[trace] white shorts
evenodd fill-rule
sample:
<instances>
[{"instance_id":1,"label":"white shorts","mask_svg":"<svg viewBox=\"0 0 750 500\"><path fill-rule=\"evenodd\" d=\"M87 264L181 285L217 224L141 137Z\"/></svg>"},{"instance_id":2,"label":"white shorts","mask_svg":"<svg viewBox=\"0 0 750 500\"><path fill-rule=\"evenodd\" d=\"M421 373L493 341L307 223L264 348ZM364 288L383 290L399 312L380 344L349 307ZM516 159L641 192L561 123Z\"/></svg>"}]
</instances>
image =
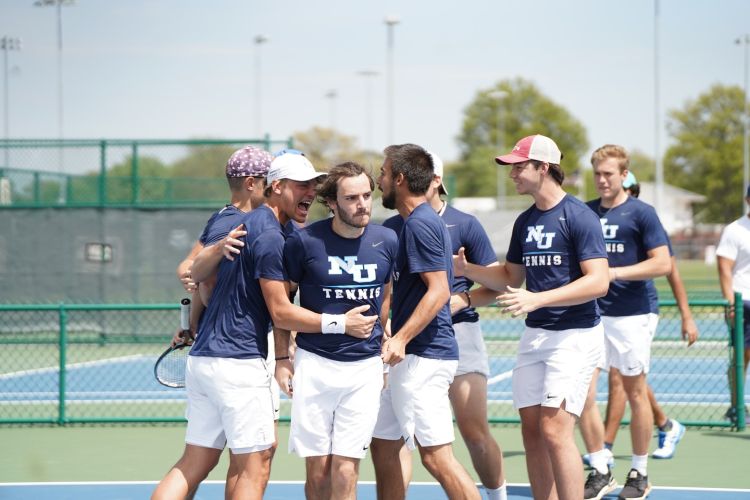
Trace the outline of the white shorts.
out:
<instances>
[{"instance_id":1,"label":"white shorts","mask_svg":"<svg viewBox=\"0 0 750 500\"><path fill-rule=\"evenodd\" d=\"M489 376L489 362L481 328L479 321L475 322L461 322L453 325L455 336L459 350L459 360L455 376L458 376L470 373L478 373L487 377Z\"/></svg>"},{"instance_id":2,"label":"white shorts","mask_svg":"<svg viewBox=\"0 0 750 500\"><path fill-rule=\"evenodd\" d=\"M604 327L607 363L609 368L617 368L623 376L635 376L648 373L650 368L650 357L651 345L658 321L658 315L649 313L640 315L622 316L602 316L602 323Z\"/></svg>"},{"instance_id":3,"label":"white shorts","mask_svg":"<svg viewBox=\"0 0 750 500\"><path fill-rule=\"evenodd\" d=\"M537 328L526 327L520 340L516 365L513 370L512 380L513 404L516 409L539 405L559 408L565 401L565 411L580 417L593 373L601 356L603 329L601 323L595 327L554 331Z\"/></svg>"},{"instance_id":4,"label":"white shorts","mask_svg":"<svg viewBox=\"0 0 750 500\"><path fill-rule=\"evenodd\" d=\"M403 361L390 368L388 376L388 386L381 392L380 409L373 436L380 439L395 440L402 438L412 451L416 446L415 439L422 446L435 446L450 443L454 440L454 428L448 391L454 377L458 361L426 358L408 353Z\"/></svg>"},{"instance_id":5,"label":"white shorts","mask_svg":"<svg viewBox=\"0 0 750 500\"><path fill-rule=\"evenodd\" d=\"M301 457L335 455L360 459L364 457L369 446L377 418L380 403L379 399L383 386L382 362L379 356L349 362L332 360L299 348L295 355L295 370L293 380L292 414L288 449Z\"/></svg>"},{"instance_id":6,"label":"white shorts","mask_svg":"<svg viewBox=\"0 0 750 500\"><path fill-rule=\"evenodd\" d=\"M273 403L270 388L270 375L263 359L240 359L194 356L188 356L186 375L187 408L186 415L188 422L185 439L186 443L203 447L222 449L226 445L236 454L255 452L270 448L275 442Z\"/></svg>"},{"instance_id":7,"label":"white shorts","mask_svg":"<svg viewBox=\"0 0 750 500\"><path fill-rule=\"evenodd\" d=\"M274 420L278 421L280 414L280 387L274 376L276 363L275 358L276 357L275 350L275 341L272 329L268 334L268 355L266 359L266 364L271 375L271 392L273 400L274 416Z\"/></svg>"}]
</instances>

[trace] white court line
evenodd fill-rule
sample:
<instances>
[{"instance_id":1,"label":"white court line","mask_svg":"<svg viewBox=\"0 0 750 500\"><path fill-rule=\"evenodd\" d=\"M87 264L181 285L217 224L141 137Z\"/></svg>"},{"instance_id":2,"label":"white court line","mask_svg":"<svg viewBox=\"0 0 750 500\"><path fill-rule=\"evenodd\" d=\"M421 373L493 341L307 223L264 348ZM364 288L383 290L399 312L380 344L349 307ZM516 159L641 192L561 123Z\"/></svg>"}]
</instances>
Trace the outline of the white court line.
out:
<instances>
[{"instance_id":1,"label":"white court line","mask_svg":"<svg viewBox=\"0 0 750 500\"><path fill-rule=\"evenodd\" d=\"M67 364L68 370L113 363L122 363L147 358L153 358L153 355L139 354L131 355L113 358L107 358L99 360L77 363ZM5 380L28 375L32 375L52 373L58 372L59 366L49 367L18 371L0 375L0 380Z\"/></svg>"}]
</instances>

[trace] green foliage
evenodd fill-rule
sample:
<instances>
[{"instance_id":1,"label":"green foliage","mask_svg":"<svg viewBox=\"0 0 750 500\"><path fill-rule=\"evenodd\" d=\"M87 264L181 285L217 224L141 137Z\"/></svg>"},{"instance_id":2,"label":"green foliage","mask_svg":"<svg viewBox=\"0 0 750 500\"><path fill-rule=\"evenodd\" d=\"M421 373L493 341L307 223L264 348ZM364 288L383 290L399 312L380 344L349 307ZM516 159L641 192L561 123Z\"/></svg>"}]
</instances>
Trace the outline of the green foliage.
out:
<instances>
[{"instance_id":1,"label":"green foliage","mask_svg":"<svg viewBox=\"0 0 750 500\"><path fill-rule=\"evenodd\" d=\"M191 145L186 155L171 166L171 176L176 177L211 178L217 177L220 178L225 178L225 167L228 159L239 146L235 145Z\"/></svg>"},{"instance_id":2,"label":"green foliage","mask_svg":"<svg viewBox=\"0 0 750 500\"><path fill-rule=\"evenodd\" d=\"M629 152L630 156L630 163L629 170L635 175L638 182L653 182L655 178L655 162L653 157L637 149L635 149Z\"/></svg>"},{"instance_id":3,"label":"green foliage","mask_svg":"<svg viewBox=\"0 0 750 500\"><path fill-rule=\"evenodd\" d=\"M664 163L665 178L671 183L685 189L705 195L707 199L697 216L703 222L725 223L738 217L741 199L744 195L743 178L743 133L742 114L744 95L741 87L716 84L694 100L688 101L682 109L669 111L668 130L675 143L666 151Z\"/></svg>"},{"instance_id":4,"label":"green foliage","mask_svg":"<svg viewBox=\"0 0 750 500\"><path fill-rule=\"evenodd\" d=\"M461 154L460 163L445 167L449 172L456 174L456 196L491 196L497 193L497 166L494 161L495 156L508 152L516 141L526 136L538 133L551 137L560 148L564 156L562 163L568 177L580 168L582 156L589 147L584 126L564 108L541 93L534 84L521 78L500 81L489 89L480 90L466 109L461 132L458 138ZM506 184L506 193L515 193L511 182L503 174Z\"/></svg>"}]
</instances>

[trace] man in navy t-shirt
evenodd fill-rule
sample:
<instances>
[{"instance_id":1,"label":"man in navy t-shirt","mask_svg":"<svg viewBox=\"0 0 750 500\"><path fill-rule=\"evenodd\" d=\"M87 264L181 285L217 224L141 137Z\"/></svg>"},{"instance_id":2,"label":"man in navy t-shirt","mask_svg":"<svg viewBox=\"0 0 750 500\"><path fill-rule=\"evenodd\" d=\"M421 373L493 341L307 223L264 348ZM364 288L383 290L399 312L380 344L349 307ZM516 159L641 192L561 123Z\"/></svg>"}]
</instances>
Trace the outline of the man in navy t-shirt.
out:
<instances>
[{"instance_id":1,"label":"man in navy t-shirt","mask_svg":"<svg viewBox=\"0 0 750 500\"><path fill-rule=\"evenodd\" d=\"M372 206L373 179L362 166L353 162L346 162L332 167L317 194L318 200L328 206L334 217L316 222L294 233L287 239L284 250L284 261L289 281L298 287L300 306L323 314L325 327L311 332L299 331L295 338L297 345L294 361L293 393L289 449L305 459L307 475L305 490L308 497L350 498L355 496L359 463L369 447L378 414L380 393L383 387L381 342L390 304L390 281L397 248L397 237L393 231L382 226L369 223ZM354 307L367 306L365 313L377 315L378 319L370 336L362 339L346 335L339 315Z\"/></svg>"},{"instance_id":2,"label":"man in navy t-shirt","mask_svg":"<svg viewBox=\"0 0 750 500\"><path fill-rule=\"evenodd\" d=\"M272 154L249 145L234 152L227 162L225 171L231 195L230 203L209 218L199 239L195 244L188 255L178 266L177 273L186 291L192 293L191 322L191 331L195 332L198 328L199 320L210 298L215 280L215 276L200 283L195 282L191 273L194 260L203 249L220 241L235 227L239 224L249 211L262 205L264 198L265 177L270 167ZM154 493L154 498L169 497L181 497L194 494L199 484L203 480L218 461L223 448L206 448L187 442L183 455L157 487ZM237 472L234 456L230 455L230 464L227 474L227 486L235 485ZM274 409L278 417L278 387L274 392ZM173 344L181 341L183 331L179 330L173 339ZM192 387L187 387L185 391L190 392ZM190 468L189 474L185 471Z\"/></svg>"},{"instance_id":3,"label":"man in navy t-shirt","mask_svg":"<svg viewBox=\"0 0 750 500\"><path fill-rule=\"evenodd\" d=\"M604 326L606 355L605 367L621 376L631 409L631 432L633 447L632 464L620 498L644 498L650 490L647 473L648 448L651 437L653 417L647 394L646 376L650 366L650 349L658 317L652 314L648 290L649 280L670 273L671 263L666 233L653 208L626 193L623 183L628 173L629 157L624 148L616 145L605 145L593 152L591 159L597 191L601 197L587 204L599 217L607 248L611 282L607 295L598 300ZM589 394L585 415L581 424L595 431L595 441L601 449L590 454L590 462L593 469L587 481L591 487L584 498L596 498L611 480L611 472L607 464L609 454L604 445L604 429L599 412L595 407L595 391L593 387ZM596 373L591 384L596 384Z\"/></svg>"},{"instance_id":4,"label":"man in navy t-shirt","mask_svg":"<svg viewBox=\"0 0 750 500\"><path fill-rule=\"evenodd\" d=\"M468 449L475 468L489 500L505 500L507 496L503 471L501 450L490 432L487 416L487 378L489 374L489 363L478 314L475 308L495 303L496 291L482 286L472 290L474 282L464 276L454 276L450 304L454 331L459 350L459 360L456 373L449 390L449 395L457 425ZM480 265L497 265L497 258L486 233L476 217L451 207L440 196L448 194L443 181L444 164L438 156L430 152L434 168L434 176L426 195L428 203L443 220L450 235L452 254L456 255L461 247L465 248L467 260ZM400 234L404 220L399 214L385 220L383 224ZM410 460L410 454L402 455L402 460Z\"/></svg>"},{"instance_id":5,"label":"man in navy t-shirt","mask_svg":"<svg viewBox=\"0 0 750 500\"><path fill-rule=\"evenodd\" d=\"M529 478L534 498L547 498L552 488L556 489L558 498L583 498L584 486L577 462L578 454L573 433L576 420L584 405L589 384L602 350L603 336L596 299L606 293L608 285L606 250L597 218L582 202L567 194L561 187L564 175L560 165L562 155L555 142L541 134L520 139L510 153L496 158L498 164L511 166L510 175L519 194L530 194L535 204L520 215L515 222L505 264L485 268L467 263L462 249L456 262L457 271L490 288L507 291L498 296L499 305L514 316L526 315L526 328L521 338L512 381L514 406L519 409ZM519 288L525 279L526 289Z\"/></svg>"},{"instance_id":6,"label":"man in navy t-shirt","mask_svg":"<svg viewBox=\"0 0 750 500\"><path fill-rule=\"evenodd\" d=\"M391 337L383 343L381 359L390 366L388 385L383 394L372 446L379 496L386 498L404 498L405 492L398 453L404 441L411 450L419 446L423 464L439 482L450 498L479 498L478 492L469 475L453 455L451 444L454 438L448 391L456 370L458 350L453 331L449 306L452 272L450 237L444 223L426 201L425 195L433 179L433 163L427 151L413 144L387 146L378 182L384 207L397 209L404 222L399 238L393 277Z\"/></svg>"}]
</instances>

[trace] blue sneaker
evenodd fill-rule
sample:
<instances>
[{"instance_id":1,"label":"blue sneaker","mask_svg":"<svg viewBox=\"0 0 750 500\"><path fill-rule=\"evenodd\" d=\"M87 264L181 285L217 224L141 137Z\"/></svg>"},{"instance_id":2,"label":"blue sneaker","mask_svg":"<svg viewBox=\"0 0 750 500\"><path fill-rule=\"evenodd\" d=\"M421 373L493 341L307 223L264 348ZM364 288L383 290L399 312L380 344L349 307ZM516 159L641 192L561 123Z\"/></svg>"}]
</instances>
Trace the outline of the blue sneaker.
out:
<instances>
[{"instance_id":1,"label":"blue sneaker","mask_svg":"<svg viewBox=\"0 0 750 500\"><path fill-rule=\"evenodd\" d=\"M685 426L674 420L671 420L672 426L671 430L666 432L662 431L658 431L658 448L653 452L652 457L656 459L671 459L674 455L677 445L683 437L686 431Z\"/></svg>"}]
</instances>

